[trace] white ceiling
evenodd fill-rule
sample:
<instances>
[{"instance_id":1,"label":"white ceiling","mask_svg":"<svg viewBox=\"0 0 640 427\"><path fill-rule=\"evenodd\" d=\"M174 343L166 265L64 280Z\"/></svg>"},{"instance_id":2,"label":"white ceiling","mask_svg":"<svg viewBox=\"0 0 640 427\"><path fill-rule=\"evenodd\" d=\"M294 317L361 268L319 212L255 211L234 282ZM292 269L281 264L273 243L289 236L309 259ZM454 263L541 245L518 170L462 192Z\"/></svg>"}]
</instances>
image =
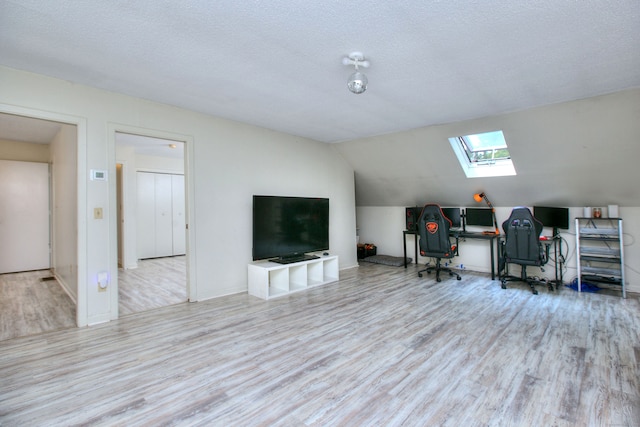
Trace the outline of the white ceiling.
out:
<instances>
[{"instance_id":1,"label":"white ceiling","mask_svg":"<svg viewBox=\"0 0 640 427\"><path fill-rule=\"evenodd\" d=\"M60 78L65 80L203 112L325 142L334 142L487 116L640 87L640 0L608 2L601 0L477 1L363 0L311 2L307 0L241 1L189 1L151 0L90 2L37 0L0 0L0 65ZM349 93L345 82L352 70L340 61L353 50L362 51L372 64L366 71L370 87L362 96Z\"/></svg>"},{"instance_id":2,"label":"white ceiling","mask_svg":"<svg viewBox=\"0 0 640 427\"><path fill-rule=\"evenodd\" d=\"M115 137L116 146L124 146L133 147L136 154L141 155L165 157L180 159L184 158L184 143L179 141L170 140L139 135L116 132Z\"/></svg>"},{"instance_id":3,"label":"white ceiling","mask_svg":"<svg viewBox=\"0 0 640 427\"><path fill-rule=\"evenodd\" d=\"M0 113L0 139L11 141L25 142L43 144L49 144L57 134L62 126L60 123L39 119L30 118L22 116Z\"/></svg>"},{"instance_id":4,"label":"white ceiling","mask_svg":"<svg viewBox=\"0 0 640 427\"><path fill-rule=\"evenodd\" d=\"M16 115L0 113L0 139L10 141L24 142L40 144L47 144L51 143L62 127L62 123ZM174 158L184 158L184 142L132 134L117 132L115 136L116 145L132 147L137 154L141 155L156 156Z\"/></svg>"}]
</instances>

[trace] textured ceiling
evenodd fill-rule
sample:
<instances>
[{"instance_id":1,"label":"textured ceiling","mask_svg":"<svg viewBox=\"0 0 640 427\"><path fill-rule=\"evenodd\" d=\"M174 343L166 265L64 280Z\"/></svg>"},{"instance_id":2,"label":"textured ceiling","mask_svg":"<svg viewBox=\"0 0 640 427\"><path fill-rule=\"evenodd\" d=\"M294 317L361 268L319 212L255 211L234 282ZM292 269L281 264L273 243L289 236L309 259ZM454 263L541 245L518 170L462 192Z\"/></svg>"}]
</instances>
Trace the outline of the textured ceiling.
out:
<instances>
[{"instance_id":1,"label":"textured ceiling","mask_svg":"<svg viewBox=\"0 0 640 427\"><path fill-rule=\"evenodd\" d=\"M481 117L640 87L640 0L608 2L600 0L481 1L365 0L311 2L307 0L243 1L210 1L138 0L134 1L0 0L0 65L60 78L65 80L203 112L325 142L334 142ZM341 64L342 57L357 49L372 62L367 72L370 87L362 96L349 93L345 83L352 69Z\"/></svg>"}]
</instances>

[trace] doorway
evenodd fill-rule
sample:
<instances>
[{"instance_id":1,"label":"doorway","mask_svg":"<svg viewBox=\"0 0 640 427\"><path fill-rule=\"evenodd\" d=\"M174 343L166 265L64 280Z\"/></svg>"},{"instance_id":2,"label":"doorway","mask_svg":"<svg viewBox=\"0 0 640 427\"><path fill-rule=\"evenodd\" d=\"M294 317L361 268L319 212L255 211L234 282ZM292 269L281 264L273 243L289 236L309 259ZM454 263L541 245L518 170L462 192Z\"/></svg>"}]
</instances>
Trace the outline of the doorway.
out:
<instances>
[{"instance_id":1,"label":"doorway","mask_svg":"<svg viewBox=\"0 0 640 427\"><path fill-rule=\"evenodd\" d=\"M51 267L50 256L49 179L49 164L40 162L5 160L0 159L0 235L0 239L3 243L0 247L0 274L40 270L47 270Z\"/></svg>"},{"instance_id":2,"label":"doorway","mask_svg":"<svg viewBox=\"0 0 640 427\"><path fill-rule=\"evenodd\" d=\"M0 313L0 322L3 326L0 339L6 339L86 324L86 307L78 294L78 273L84 268L78 264L78 236L84 233L84 229L78 226L77 219L78 188L77 169L80 165L77 156L79 143L78 126L84 126L84 121L75 124L54 120L66 118L57 114L28 111L14 107L0 106L0 179L1 183L0 196L0 222L4 225L0 230L0 240L5 251L1 253L2 263L0 267L0 291L4 296Z\"/></svg>"},{"instance_id":3,"label":"doorway","mask_svg":"<svg viewBox=\"0 0 640 427\"><path fill-rule=\"evenodd\" d=\"M177 140L144 135L137 132L116 131L116 177L118 272L118 313L122 316L188 301L187 247L186 243L185 152L185 142Z\"/></svg>"}]
</instances>

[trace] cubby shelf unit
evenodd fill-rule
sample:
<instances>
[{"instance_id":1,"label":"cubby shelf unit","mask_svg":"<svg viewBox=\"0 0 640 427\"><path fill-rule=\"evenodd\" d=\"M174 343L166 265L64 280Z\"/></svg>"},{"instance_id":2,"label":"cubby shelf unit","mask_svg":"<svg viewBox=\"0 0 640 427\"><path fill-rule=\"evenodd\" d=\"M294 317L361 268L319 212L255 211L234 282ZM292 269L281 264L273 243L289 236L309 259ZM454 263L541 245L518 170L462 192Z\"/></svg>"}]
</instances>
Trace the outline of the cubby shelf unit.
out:
<instances>
[{"instance_id":1,"label":"cubby shelf unit","mask_svg":"<svg viewBox=\"0 0 640 427\"><path fill-rule=\"evenodd\" d=\"M323 256L317 259L287 264L280 264L268 261L253 262L248 265L248 293L252 295L266 300L300 291L334 282L339 279L338 256Z\"/></svg>"}]
</instances>

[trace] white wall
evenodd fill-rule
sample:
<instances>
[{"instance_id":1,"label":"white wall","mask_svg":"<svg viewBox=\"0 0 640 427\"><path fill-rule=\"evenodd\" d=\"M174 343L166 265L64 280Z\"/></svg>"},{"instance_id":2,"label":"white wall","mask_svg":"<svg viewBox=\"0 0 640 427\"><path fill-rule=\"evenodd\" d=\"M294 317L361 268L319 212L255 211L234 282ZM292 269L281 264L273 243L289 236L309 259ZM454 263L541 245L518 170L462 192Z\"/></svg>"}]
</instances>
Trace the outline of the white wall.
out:
<instances>
[{"instance_id":1,"label":"white wall","mask_svg":"<svg viewBox=\"0 0 640 427\"><path fill-rule=\"evenodd\" d=\"M26 161L48 163L49 161L49 146L46 144L31 143L14 141L0 140L0 159L5 160Z\"/></svg>"},{"instance_id":2,"label":"white wall","mask_svg":"<svg viewBox=\"0 0 640 427\"><path fill-rule=\"evenodd\" d=\"M64 125L50 144L50 156L52 175L52 196L53 206L52 237L53 269L56 277L67 292L77 303L78 297L78 237L77 230L78 226L77 215L78 184L77 177L77 130L75 126Z\"/></svg>"},{"instance_id":3,"label":"white wall","mask_svg":"<svg viewBox=\"0 0 640 427\"><path fill-rule=\"evenodd\" d=\"M353 170L332 146L264 129L164 105L73 84L65 81L0 67L0 111L15 113L20 112L33 117L47 117L52 112L57 115L71 117L70 122L80 123L78 131L78 200L79 204L78 237L87 244L78 248L78 311L86 310L86 325L101 322L117 317L115 286L108 287L107 292L98 292L96 277L100 271L117 271L116 204L115 178L105 182L87 180L91 169L107 169L110 177L115 177L115 130L125 131L130 127L148 130L145 134L170 133L183 136L177 139L186 141L189 237L190 299L200 300L237 292L245 292L247 288L247 263L251 261L251 202L253 193L330 197L330 252L340 256L340 267L345 268L357 265L355 246L355 196ZM93 207L103 207L105 220L93 219Z\"/></svg>"},{"instance_id":4,"label":"white wall","mask_svg":"<svg viewBox=\"0 0 640 427\"><path fill-rule=\"evenodd\" d=\"M405 228L405 207L357 207L356 212L360 243L375 243L378 254L403 256L403 232ZM619 207L619 214L623 221L626 283L628 292L640 292L640 268L638 267L640 258L640 248L636 241L640 235L640 208L631 208ZM467 270L490 273L491 269L489 247L486 241L469 239L460 242L459 251L460 255L452 260L455 265L463 264ZM563 274L564 283L568 283L577 276L576 257L576 243L574 217L583 216L583 207L569 207L570 230L559 230L562 238L562 253L566 259ZM544 266L544 272L534 267L528 267L527 274L550 278L554 278L554 264L552 255L550 262ZM496 207L496 217L500 226L510 215L512 207ZM414 250L414 235L408 235L406 239L407 255L416 262ZM423 264L429 260L418 255L418 263ZM551 229L545 228L542 234L552 235ZM478 231L487 230L486 228L474 228ZM602 214L607 215L606 207ZM473 227L467 229L473 231Z\"/></svg>"}]
</instances>

